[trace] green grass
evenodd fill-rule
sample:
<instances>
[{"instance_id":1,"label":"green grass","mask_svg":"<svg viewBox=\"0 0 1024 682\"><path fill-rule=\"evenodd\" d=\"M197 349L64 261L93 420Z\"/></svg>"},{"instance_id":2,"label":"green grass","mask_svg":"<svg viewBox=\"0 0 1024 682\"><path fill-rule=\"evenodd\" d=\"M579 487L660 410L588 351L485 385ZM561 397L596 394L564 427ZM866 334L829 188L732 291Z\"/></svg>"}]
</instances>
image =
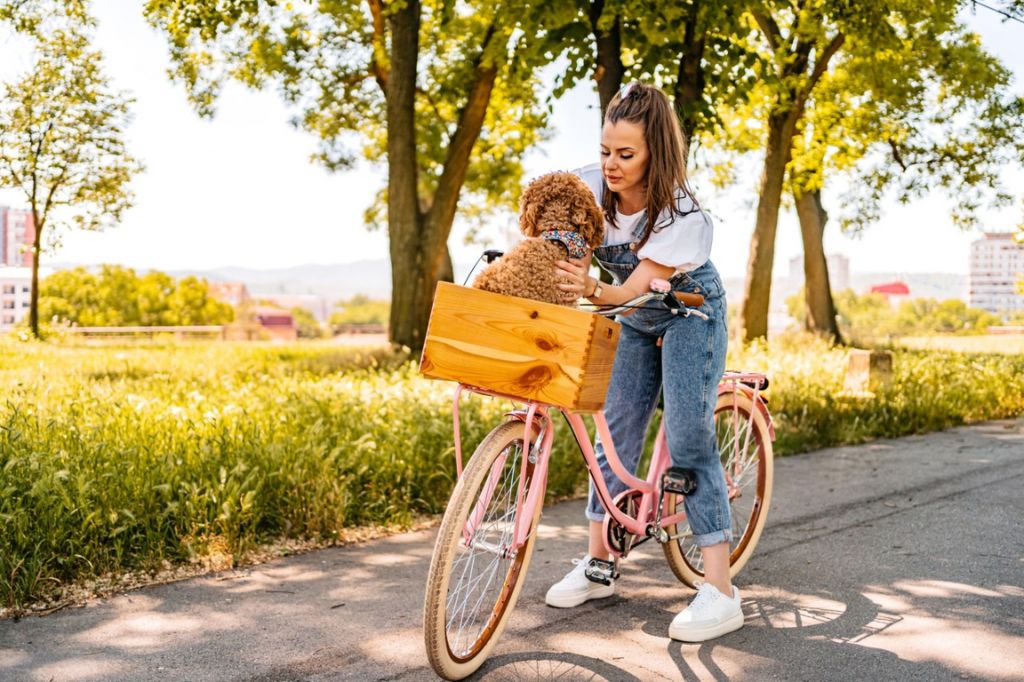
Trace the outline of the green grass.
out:
<instances>
[{"instance_id":1,"label":"green grass","mask_svg":"<svg viewBox=\"0 0 1024 682\"><path fill-rule=\"evenodd\" d=\"M92 348L0 340L0 601L0 607L19 608L30 602L58 598L68 585L105 574L185 564L216 551L239 557L280 537L330 542L347 528L370 524L407 524L417 515L442 512L454 482L450 384L422 379L407 355L318 343L279 345L217 343ZM872 399L840 398L846 352L804 338L734 351L729 367L764 370L771 376L770 405L778 424L777 453L786 454L829 445L938 429L969 421L1024 414L1024 356L897 351L893 385ZM559 422L548 490L553 496L573 495L586 489L586 473L566 428ZM510 404L473 396L461 402L464 448L468 453L500 419Z\"/></svg>"},{"instance_id":2,"label":"green grass","mask_svg":"<svg viewBox=\"0 0 1024 682\"><path fill-rule=\"evenodd\" d=\"M1024 354L1024 334L1007 334L999 335L939 335L915 337L899 337L893 342L901 347L923 350L940 350L961 352L984 353Z\"/></svg>"}]
</instances>

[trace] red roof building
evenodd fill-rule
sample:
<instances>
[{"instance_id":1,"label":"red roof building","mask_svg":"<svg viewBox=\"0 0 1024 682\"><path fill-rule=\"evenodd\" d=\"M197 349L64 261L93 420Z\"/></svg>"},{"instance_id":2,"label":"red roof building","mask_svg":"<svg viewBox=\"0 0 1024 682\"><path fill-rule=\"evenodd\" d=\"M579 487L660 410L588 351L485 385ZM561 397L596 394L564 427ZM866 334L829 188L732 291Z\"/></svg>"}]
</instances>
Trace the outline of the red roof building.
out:
<instances>
[{"instance_id":1,"label":"red roof building","mask_svg":"<svg viewBox=\"0 0 1024 682\"><path fill-rule=\"evenodd\" d=\"M254 321L261 326L270 338L281 340L297 340L297 329L291 311L269 307L255 307L252 312Z\"/></svg>"},{"instance_id":2,"label":"red roof building","mask_svg":"<svg viewBox=\"0 0 1024 682\"><path fill-rule=\"evenodd\" d=\"M881 294L887 297L892 296L909 296L910 292L909 287L903 282L898 281L894 282L872 286L869 293L876 293Z\"/></svg>"}]
</instances>

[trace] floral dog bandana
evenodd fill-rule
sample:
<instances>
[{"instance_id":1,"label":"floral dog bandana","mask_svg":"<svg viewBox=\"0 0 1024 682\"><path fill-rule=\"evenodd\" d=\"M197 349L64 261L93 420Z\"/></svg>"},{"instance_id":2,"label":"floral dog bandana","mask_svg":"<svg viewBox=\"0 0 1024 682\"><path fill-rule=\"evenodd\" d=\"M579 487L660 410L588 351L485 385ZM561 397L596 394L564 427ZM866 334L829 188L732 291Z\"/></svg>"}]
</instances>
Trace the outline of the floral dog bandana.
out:
<instances>
[{"instance_id":1,"label":"floral dog bandana","mask_svg":"<svg viewBox=\"0 0 1024 682\"><path fill-rule=\"evenodd\" d=\"M566 250L570 258L578 259L585 257L588 251L588 246L582 235L578 232L570 230L548 230L541 233L541 238L556 242L563 246Z\"/></svg>"}]
</instances>

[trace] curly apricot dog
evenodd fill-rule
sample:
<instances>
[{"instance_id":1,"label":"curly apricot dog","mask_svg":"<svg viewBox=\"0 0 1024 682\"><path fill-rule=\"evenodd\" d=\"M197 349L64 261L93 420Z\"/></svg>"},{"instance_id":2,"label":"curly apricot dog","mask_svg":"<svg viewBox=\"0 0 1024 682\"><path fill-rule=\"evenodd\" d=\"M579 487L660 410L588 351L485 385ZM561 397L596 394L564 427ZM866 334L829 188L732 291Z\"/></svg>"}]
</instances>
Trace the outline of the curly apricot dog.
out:
<instances>
[{"instance_id":1,"label":"curly apricot dog","mask_svg":"<svg viewBox=\"0 0 1024 682\"><path fill-rule=\"evenodd\" d=\"M473 287L492 292L563 305L575 305L558 286L555 261L569 257L578 258L602 243L604 232L603 214L588 186L573 173L555 172L535 178L525 189L520 199L520 230L528 238L518 243L501 258L482 271L473 282Z\"/></svg>"}]
</instances>

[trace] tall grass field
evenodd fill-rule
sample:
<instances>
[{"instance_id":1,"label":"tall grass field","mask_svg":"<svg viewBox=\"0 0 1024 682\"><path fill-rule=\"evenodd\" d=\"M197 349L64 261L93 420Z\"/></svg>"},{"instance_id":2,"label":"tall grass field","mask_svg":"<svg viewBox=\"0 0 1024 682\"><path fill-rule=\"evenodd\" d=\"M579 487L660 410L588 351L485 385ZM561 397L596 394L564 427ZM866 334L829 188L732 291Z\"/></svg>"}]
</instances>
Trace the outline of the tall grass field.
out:
<instances>
[{"instance_id":1,"label":"tall grass field","mask_svg":"<svg viewBox=\"0 0 1024 682\"><path fill-rule=\"evenodd\" d=\"M371 524L406 524L419 515L442 511L454 483L451 401L453 384L420 378L414 360L400 353L317 343L278 345L215 343L136 347L84 347L0 340L0 608L16 613L28 604L59 601L71 586L104 574L151 571L186 564L214 552L240 560L257 548L286 537L329 543L349 528ZM783 455L831 445L933 430L972 421L1019 416L1024 412L1024 356L896 350L892 385L870 398L842 397L846 352L806 338L732 349L729 367L765 371L773 382L768 394L778 431L776 452ZM566 428L559 423L548 489L556 497L584 491L587 472ZM510 403L475 396L462 399L463 447L470 451L502 418Z\"/></svg>"}]
</instances>

